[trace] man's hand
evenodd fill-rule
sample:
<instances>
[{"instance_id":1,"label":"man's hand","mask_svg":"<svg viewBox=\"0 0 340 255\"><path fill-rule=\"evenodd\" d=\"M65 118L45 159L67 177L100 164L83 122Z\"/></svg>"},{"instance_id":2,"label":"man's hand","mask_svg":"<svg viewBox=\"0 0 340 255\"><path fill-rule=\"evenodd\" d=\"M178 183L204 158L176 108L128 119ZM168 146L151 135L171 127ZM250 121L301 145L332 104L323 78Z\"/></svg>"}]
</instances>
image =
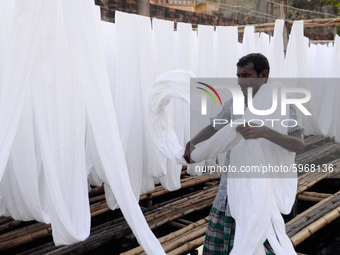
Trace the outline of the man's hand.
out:
<instances>
[{"instance_id":1,"label":"man's hand","mask_svg":"<svg viewBox=\"0 0 340 255\"><path fill-rule=\"evenodd\" d=\"M264 138L266 133L267 132L269 128L265 126L260 126L253 123L250 123L250 126L247 122L245 125L246 126L240 125L236 128L236 131L240 133L243 137L245 139L251 139Z\"/></svg>"},{"instance_id":2,"label":"man's hand","mask_svg":"<svg viewBox=\"0 0 340 255\"><path fill-rule=\"evenodd\" d=\"M191 153L195 148L195 146L190 143L190 140L186 145L184 154L184 158L188 164L193 163L195 162L191 159Z\"/></svg>"}]
</instances>

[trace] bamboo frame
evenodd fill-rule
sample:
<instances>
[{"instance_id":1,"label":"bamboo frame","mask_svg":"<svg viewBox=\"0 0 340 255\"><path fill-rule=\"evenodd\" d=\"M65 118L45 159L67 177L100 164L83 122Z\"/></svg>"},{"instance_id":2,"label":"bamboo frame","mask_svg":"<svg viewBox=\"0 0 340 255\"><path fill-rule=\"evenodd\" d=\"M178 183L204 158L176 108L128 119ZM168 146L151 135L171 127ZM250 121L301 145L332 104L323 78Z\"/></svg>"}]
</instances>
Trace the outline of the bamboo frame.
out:
<instances>
[{"instance_id":1,"label":"bamboo frame","mask_svg":"<svg viewBox=\"0 0 340 255\"><path fill-rule=\"evenodd\" d=\"M338 207L319 219L308 226L301 231L294 235L291 239L292 242L295 247L316 232L337 218L340 217L340 206Z\"/></svg>"},{"instance_id":2,"label":"bamboo frame","mask_svg":"<svg viewBox=\"0 0 340 255\"><path fill-rule=\"evenodd\" d=\"M200 246L204 243L205 236L203 236L199 238L189 242L168 253L168 255L176 255L184 253L189 251Z\"/></svg>"}]
</instances>

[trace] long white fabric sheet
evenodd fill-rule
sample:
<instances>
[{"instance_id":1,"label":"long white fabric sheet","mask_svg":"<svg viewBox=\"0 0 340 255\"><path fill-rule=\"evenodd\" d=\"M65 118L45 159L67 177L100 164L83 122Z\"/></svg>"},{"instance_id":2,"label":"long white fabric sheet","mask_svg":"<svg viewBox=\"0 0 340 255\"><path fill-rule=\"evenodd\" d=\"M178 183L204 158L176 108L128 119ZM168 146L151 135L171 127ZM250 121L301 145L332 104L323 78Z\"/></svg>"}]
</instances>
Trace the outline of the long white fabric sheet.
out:
<instances>
[{"instance_id":1,"label":"long white fabric sheet","mask_svg":"<svg viewBox=\"0 0 340 255\"><path fill-rule=\"evenodd\" d=\"M85 155L85 125L87 116L94 147L98 152L102 166L101 173L96 175L111 189L125 217L137 239L148 254L165 254L161 246L149 228L132 191L122 144L120 140L116 118L111 96L106 68L101 48L101 44L92 1L17 1L12 33L10 37L1 84L1 101L0 106L1 118L1 177L7 174L1 181L1 210L3 215L10 215L17 219L35 219L46 222L51 221L55 245L76 243L87 238L90 230L90 213L88 197L87 174ZM18 157L22 155L26 148L33 158L22 157L27 160L21 165ZM22 146L31 146L22 149L14 139L21 139L24 132L28 132L28 137L20 141ZM31 178L24 180L27 167L32 173ZM19 191L9 188L14 182ZM39 152L34 158L33 152ZM29 124L20 127L19 124ZM24 193L27 188L30 192Z\"/></svg>"}]
</instances>

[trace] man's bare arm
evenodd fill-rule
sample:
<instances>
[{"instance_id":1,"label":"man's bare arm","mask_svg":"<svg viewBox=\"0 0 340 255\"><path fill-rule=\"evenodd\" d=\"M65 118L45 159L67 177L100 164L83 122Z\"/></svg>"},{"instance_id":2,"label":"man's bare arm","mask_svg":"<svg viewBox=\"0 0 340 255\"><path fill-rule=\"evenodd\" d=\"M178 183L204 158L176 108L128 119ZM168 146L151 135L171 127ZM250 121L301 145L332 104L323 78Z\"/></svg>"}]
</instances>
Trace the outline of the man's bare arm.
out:
<instances>
[{"instance_id":1,"label":"man's bare arm","mask_svg":"<svg viewBox=\"0 0 340 255\"><path fill-rule=\"evenodd\" d=\"M305 145L302 134L298 131L294 131L286 135L278 132L265 126L257 127L253 127L246 125L245 127L241 125L237 127L236 131L240 132L244 139L251 139L264 138L290 151L298 153L302 153L305 149Z\"/></svg>"},{"instance_id":2,"label":"man's bare arm","mask_svg":"<svg viewBox=\"0 0 340 255\"><path fill-rule=\"evenodd\" d=\"M191 152L192 152L195 147L195 145L210 138L212 136L218 131L211 126L209 125L204 128L192 139L187 143L185 148L184 157L187 163L193 163L193 162L190 157Z\"/></svg>"}]
</instances>

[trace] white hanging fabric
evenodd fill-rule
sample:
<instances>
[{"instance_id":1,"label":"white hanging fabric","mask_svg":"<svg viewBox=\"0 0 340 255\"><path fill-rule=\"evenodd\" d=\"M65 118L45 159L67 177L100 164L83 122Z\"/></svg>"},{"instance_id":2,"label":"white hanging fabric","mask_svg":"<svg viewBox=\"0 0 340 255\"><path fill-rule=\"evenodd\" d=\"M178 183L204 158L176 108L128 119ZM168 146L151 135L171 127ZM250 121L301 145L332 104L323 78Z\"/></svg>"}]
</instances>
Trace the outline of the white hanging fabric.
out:
<instances>
[{"instance_id":1,"label":"white hanging fabric","mask_svg":"<svg viewBox=\"0 0 340 255\"><path fill-rule=\"evenodd\" d=\"M123 149L119 137L115 113L110 95L109 84L104 59L100 50L100 42L96 36L96 28L89 17L93 16L92 1L77 3L76 1L68 2L64 2L69 15L65 15L65 22L70 25L66 28L70 41L71 54L76 61L76 70L79 76L80 81L83 86L85 102L87 111L93 132L94 138L104 169L106 178L105 182L109 184L125 217L137 239L144 249L149 254L165 254L161 246L149 228L134 196L131 187ZM71 13L77 7L80 15L76 16Z\"/></svg>"},{"instance_id":2,"label":"white hanging fabric","mask_svg":"<svg viewBox=\"0 0 340 255\"><path fill-rule=\"evenodd\" d=\"M21 127L17 129L21 116L34 121L33 129L26 130L35 134L34 140L36 148L37 158L33 185L31 195L27 193L22 199L37 199L37 181L39 194L46 192L42 197L41 205L45 206L44 210L50 218L53 230L53 237L56 245L73 243L81 241L88 237L90 229L90 214L88 197L87 174L85 159L85 118L87 113L93 137L93 146L97 149L102 168L97 176L112 189L120 207L135 236L148 254L165 254L161 246L149 228L134 196L131 187L125 158L118 131L100 40L92 1L67 1L61 0L47 1L24 1L18 0L16 8L17 16L13 25L6 62L1 83L0 117L1 121L1 178L7 164L11 171L7 180L23 185L22 181L16 176L17 162L12 161L21 154L20 148L14 149L8 162L15 133L22 142L32 145L32 138L20 139L22 134ZM35 213L31 207L26 216L41 220L45 220L38 203ZM24 100L30 98L28 91L32 93L32 107ZM34 115L22 111L24 106L33 111ZM21 207L32 206L31 201L25 201ZM14 208L6 208L15 216ZM18 192L17 199L24 194ZM34 160L30 164L34 168ZM74 9L78 10L75 14Z\"/></svg>"},{"instance_id":3,"label":"white hanging fabric","mask_svg":"<svg viewBox=\"0 0 340 255\"><path fill-rule=\"evenodd\" d=\"M258 52L258 37L259 36L255 37L255 27L253 26L246 26L244 30L243 41L241 48L241 55L238 57L242 58L241 57L251 53Z\"/></svg>"},{"instance_id":4,"label":"white hanging fabric","mask_svg":"<svg viewBox=\"0 0 340 255\"><path fill-rule=\"evenodd\" d=\"M273 36L270 41L270 54L268 59L270 66L270 77L279 78L285 77L284 76L284 59L283 40L283 36L284 20L276 20L275 23L274 32Z\"/></svg>"},{"instance_id":5,"label":"white hanging fabric","mask_svg":"<svg viewBox=\"0 0 340 255\"><path fill-rule=\"evenodd\" d=\"M120 207L135 236L148 254L164 254L161 246L148 227L137 203L138 197L141 193L154 189L155 177L167 190L179 189L181 164L185 164L183 157L184 145L188 140L189 80L193 73L207 77L235 77L237 59L248 53L261 51L269 56L272 77L310 77L315 75L340 78L340 40L337 35L333 45L308 48L308 40L303 37L303 21L295 22L290 36L286 60L283 56L282 35L283 21L276 21L274 36L270 42L270 53L267 35L259 38L252 27L246 27L243 44L238 43L237 27L217 27L215 32L213 26L199 26L198 33L191 30L191 25L178 23L176 33L173 22L153 19L151 30L150 18L116 12L116 24L100 23L98 8L93 10L93 1L75 1L58 0L44 1L22 0L10 1L0 0L0 215L9 215L16 219L51 222L55 244L69 244L81 241L88 237L90 230L90 212L87 193L89 185L104 185L108 205L112 209ZM245 254L253 248L259 252L263 249L255 244L267 237L277 254L283 254L281 250L292 249L284 233L284 224L279 212L288 213L296 185L295 179L257 179L250 183L248 179L230 178L228 187L231 210L237 222L237 227L234 252ZM312 119L304 118L305 134L323 134L335 137L336 142L340 140L340 119L335 109L339 109L339 103L336 99L340 92L336 79L326 92L312 82L286 85L305 87L311 91L312 99L306 106L313 114ZM267 217L257 218L260 211L253 216L247 214L244 204L255 202L269 210L263 213ZM229 140L229 146L244 143L234 129L230 129L223 139ZM282 152L256 141L244 146L262 146L273 156ZM261 230L254 240L244 243L255 228ZM227 148L215 147L216 151L211 150L201 160ZM234 163L241 162L236 148L233 157ZM234 192L238 186L248 187L238 194ZM258 156L256 163L269 159ZM252 193L259 185L261 193ZM177 68L188 70L167 72ZM330 61L325 61L325 55L330 56ZM200 150L198 145L192 156ZM258 226L249 221L254 218ZM279 244L274 233L274 228L279 239ZM260 197L271 202L259 201ZM251 150L245 152L253 157ZM246 216L248 221L241 221Z\"/></svg>"},{"instance_id":6,"label":"white hanging fabric","mask_svg":"<svg viewBox=\"0 0 340 255\"><path fill-rule=\"evenodd\" d=\"M214 54L213 48L214 44L214 28L213 26L203 25L198 25L198 31L197 29L198 37L197 35L198 43L197 55L194 55L195 59L194 62L196 66L193 72L201 77L213 77L214 73L213 66L214 68L214 58L213 60ZM204 65L201 64L204 63Z\"/></svg>"}]
</instances>

